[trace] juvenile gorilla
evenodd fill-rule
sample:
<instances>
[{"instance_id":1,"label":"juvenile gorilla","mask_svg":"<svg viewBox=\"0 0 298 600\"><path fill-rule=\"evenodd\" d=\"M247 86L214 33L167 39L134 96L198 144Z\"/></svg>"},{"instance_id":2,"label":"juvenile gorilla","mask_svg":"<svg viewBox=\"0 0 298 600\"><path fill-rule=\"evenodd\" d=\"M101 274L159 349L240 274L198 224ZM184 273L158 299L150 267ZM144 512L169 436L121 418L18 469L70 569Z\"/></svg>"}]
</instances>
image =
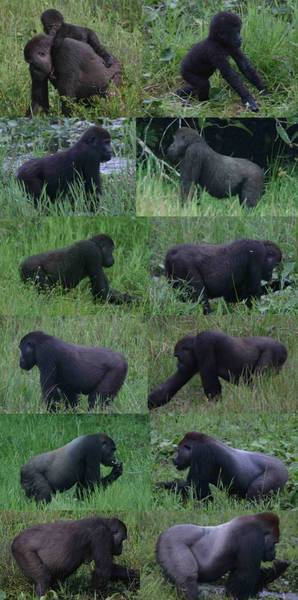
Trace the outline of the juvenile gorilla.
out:
<instances>
[{"instance_id":1,"label":"juvenile gorilla","mask_svg":"<svg viewBox=\"0 0 298 600\"><path fill-rule=\"evenodd\" d=\"M54 412L63 397L66 407L76 408L78 401L78 394L88 395L88 402L89 410L93 409L97 399L104 405L114 399L124 382L127 373L128 365L123 355L108 348L93 348L66 343L55 337L40 331L29 332L22 339L19 346L21 354L20 359L20 367L28 371L37 366L40 372L40 383L47 410Z\"/></svg>"},{"instance_id":2,"label":"juvenile gorilla","mask_svg":"<svg viewBox=\"0 0 298 600\"><path fill-rule=\"evenodd\" d=\"M229 56L231 56L247 80L261 92L267 94L264 83L244 53L240 49L242 41L240 34L242 24L241 20L236 14L227 12L219 12L212 18L208 38L194 45L183 59L181 66L181 72L183 79L191 86L177 90L177 94L182 97L190 95L197 96L200 101L208 101L210 86L209 79L217 69L227 82L240 97L243 104L255 112L259 110L256 100L242 82L238 74L231 67L228 61Z\"/></svg>"},{"instance_id":3,"label":"juvenile gorilla","mask_svg":"<svg viewBox=\"0 0 298 600\"><path fill-rule=\"evenodd\" d=\"M231 596L237 600L246 600L255 595L285 572L289 565L287 561L275 560L275 545L280 541L279 517L271 512L237 517L228 522L215 526L200 526L192 524L180 524L169 528L159 536L156 547L156 555L157 561L166 575L175 585L187 600L199 600L198 582L212 582L229 573L226 585L226 595ZM274 561L271 568L261 568L261 561Z\"/></svg>"},{"instance_id":4,"label":"juvenile gorilla","mask_svg":"<svg viewBox=\"0 0 298 600\"><path fill-rule=\"evenodd\" d=\"M48 9L42 13L41 20L45 34L54 36L52 51L59 45L64 38L71 38L89 44L96 54L103 59L107 68L111 66L114 62L112 55L108 52L100 42L95 32L89 28L70 24L65 22L62 14L58 11L54 9Z\"/></svg>"},{"instance_id":5,"label":"juvenile gorilla","mask_svg":"<svg viewBox=\"0 0 298 600\"><path fill-rule=\"evenodd\" d=\"M110 82L118 86L121 81L121 66L116 59L109 68L106 67L102 58L96 54L89 44L74 39L61 37L56 43L52 54L52 49L55 38L50 35L39 34L33 37L26 45L24 49L24 57L29 66L31 81L31 104L26 112L26 116L34 115L40 111L49 112L48 80L52 83L62 98L62 111L65 116L69 116L71 112L69 107L63 99L64 97L73 99L74 101L87 99L95 95L105 96Z\"/></svg>"},{"instance_id":6,"label":"juvenile gorilla","mask_svg":"<svg viewBox=\"0 0 298 600\"><path fill-rule=\"evenodd\" d=\"M70 246L50 251L29 257L23 261L20 267L21 276L24 282L31 279L35 283L39 290L45 290L58 284L62 285L64 289L71 289L77 286L84 278L89 277L94 300L98 299L116 304L132 301L132 297L125 293L119 292L110 288L108 280L103 271L103 267L107 268L111 267L114 263L113 253L114 249L114 242L110 237L102 234L93 237L88 240L79 241Z\"/></svg>"},{"instance_id":7,"label":"juvenile gorilla","mask_svg":"<svg viewBox=\"0 0 298 600\"><path fill-rule=\"evenodd\" d=\"M168 403L175 394L198 372L200 375L204 391L209 400L216 399L221 395L221 386L219 378L238 385L241 377L246 384L251 384L254 375L264 374L268 369L274 369L278 372L287 358L287 351L284 345L272 338L263 336L237 337L230 336L218 331L205 331L197 335L188 336L178 341L175 347L174 355L177 359L177 371L164 383L159 386L149 395L148 404L149 409L153 409Z\"/></svg>"},{"instance_id":8,"label":"juvenile gorilla","mask_svg":"<svg viewBox=\"0 0 298 600\"><path fill-rule=\"evenodd\" d=\"M216 245L208 244L179 244L169 249L166 255L165 264L165 272L167 277L171 282L174 288L183 289L184 297L194 302L201 300L204 314L209 314L211 311L209 299L223 296L226 302L237 302L245 299L247 306L251 307L253 298L259 298L264 292L262 280L271 281L273 270L282 260L282 254L280 249L275 243L265 240L251 240L243 239L227 244Z\"/></svg>"},{"instance_id":9,"label":"juvenile gorilla","mask_svg":"<svg viewBox=\"0 0 298 600\"><path fill-rule=\"evenodd\" d=\"M34 498L36 502L50 502L57 491L62 492L76 485L76 494L78 499L83 499L86 493L91 494L97 486L104 488L116 481L122 474L122 464L115 459L116 446L113 440L105 434L99 433L97 434L83 435L76 438L61 448L38 455L30 459L21 469L21 484L28 498ZM113 467L111 473L104 478L100 478L100 464Z\"/></svg>"},{"instance_id":10,"label":"juvenile gorilla","mask_svg":"<svg viewBox=\"0 0 298 600\"><path fill-rule=\"evenodd\" d=\"M59 521L32 526L15 537L12 544L12 553L14 558L25 576L34 582L36 595L40 598L45 595L47 591L56 587L79 568L80 564L95 562L95 567L92 578L92 587L97 590L103 590L106 584L111 580L121 580L130 584L139 585L139 571L121 566L113 562L113 556L119 556L122 552L123 541L127 539L127 529L124 523L116 518L89 517L78 520Z\"/></svg>"},{"instance_id":11,"label":"juvenile gorilla","mask_svg":"<svg viewBox=\"0 0 298 600\"><path fill-rule=\"evenodd\" d=\"M197 499L202 500L206 498L213 499L209 484L225 487L229 495L235 495L241 498L259 500L271 493L282 489L288 480L288 472L283 463L275 457L260 453L241 450L233 448L214 438L202 433L188 432L180 442L173 462L178 470L189 469L186 481L179 481L159 482L156 487L177 492L181 494L183 500L187 499L192 489Z\"/></svg>"},{"instance_id":12,"label":"juvenile gorilla","mask_svg":"<svg viewBox=\"0 0 298 600\"><path fill-rule=\"evenodd\" d=\"M97 195L101 195L100 167L100 163L109 161L112 157L111 140L109 132L102 127L92 126L86 131L74 145L66 150L42 157L32 159L23 164L18 171L17 176L20 183L24 185L26 192L32 196L36 206L45 185L46 194L53 203L60 194L66 194L69 190L69 186L77 181L83 180L86 196L91 195L95 192Z\"/></svg>"},{"instance_id":13,"label":"juvenile gorilla","mask_svg":"<svg viewBox=\"0 0 298 600\"><path fill-rule=\"evenodd\" d=\"M199 185L201 189L205 190L212 196L220 199L238 195L240 204L249 208L255 207L263 192L264 184L264 175L262 169L250 160L222 155L214 151L206 142L197 130L183 126L175 133L173 142L168 149L168 158L174 162L180 162L181 196L182 205L193 198L195 185Z\"/></svg>"}]
</instances>

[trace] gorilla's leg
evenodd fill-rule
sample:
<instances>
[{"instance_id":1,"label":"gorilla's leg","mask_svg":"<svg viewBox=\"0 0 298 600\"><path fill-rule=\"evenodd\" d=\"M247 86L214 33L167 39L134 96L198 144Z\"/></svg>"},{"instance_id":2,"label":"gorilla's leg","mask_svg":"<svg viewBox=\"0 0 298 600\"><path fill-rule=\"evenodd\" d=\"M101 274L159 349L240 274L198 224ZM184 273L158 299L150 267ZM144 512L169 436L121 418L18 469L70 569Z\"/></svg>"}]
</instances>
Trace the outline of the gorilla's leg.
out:
<instances>
[{"instance_id":1,"label":"gorilla's leg","mask_svg":"<svg viewBox=\"0 0 298 600\"><path fill-rule=\"evenodd\" d=\"M186 82L190 84L191 88L188 87L182 88L176 92L179 95L187 93L188 90L191 89L191 95L196 96L201 101L207 101L209 98L210 84L208 79L194 74L188 71L183 70L182 75Z\"/></svg>"},{"instance_id":2,"label":"gorilla's leg","mask_svg":"<svg viewBox=\"0 0 298 600\"><path fill-rule=\"evenodd\" d=\"M72 391L64 391L65 400L66 408L69 408L69 406L72 408L76 408L78 404L78 394Z\"/></svg>"},{"instance_id":3,"label":"gorilla's leg","mask_svg":"<svg viewBox=\"0 0 298 600\"><path fill-rule=\"evenodd\" d=\"M97 386L88 396L88 405L90 411L94 408L97 399L99 399L102 405L108 404L115 396L121 387L125 379L127 369L122 368L116 367L112 368L106 373Z\"/></svg>"},{"instance_id":4,"label":"gorilla's leg","mask_svg":"<svg viewBox=\"0 0 298 600\"><path fill-rule=\"evenodd\" d=\"M255 207L261 195L262 187L261 182L260 185L251 178L245 180L242 185L239 196L240 205L244 205L250 208Z\"/></svg>"},{"instance_id":5,"label":"gorilla's leg","mask_svg":"<svg viewBox=\"0 0 298 600\"><path fill-rule=\"evenodd\" d=\"M33 497L37 503L40 502L44 502L49 503L52 498L52 494L54 493L47 480L43 474L32 469L32 473L30 473L30 478L22 478L22 482L24 482L24 486L25 492L27 497L31 498Z\"/></svg>"},{"instance_id":6,"label":"gorilla's leg","mask_svg":"<svg viewBox=\"0 0 298 600\"><path fill-rule=\"evenodd\" d=\"M35 585L36 594L39 598L44 595L51 587L53 582L51 573L41 560L36 552L31 550L28 550L21 552L17 550L14 550L14 556L19 565L26 576L34 581Z\"/></svg>"}]
</instances>

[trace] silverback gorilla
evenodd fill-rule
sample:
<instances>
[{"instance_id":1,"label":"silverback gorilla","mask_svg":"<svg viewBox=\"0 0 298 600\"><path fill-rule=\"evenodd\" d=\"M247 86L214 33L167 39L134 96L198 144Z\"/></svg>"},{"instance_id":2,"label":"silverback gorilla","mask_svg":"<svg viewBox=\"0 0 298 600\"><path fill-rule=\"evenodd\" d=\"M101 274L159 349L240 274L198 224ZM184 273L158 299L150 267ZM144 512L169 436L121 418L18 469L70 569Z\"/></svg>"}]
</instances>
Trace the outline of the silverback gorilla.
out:
<instances>
[{"instance_id":1,"label":"silverback gorilla","mask_svg":"<svg viewBox=\"0 0 298 600\"><path fill-rule=\"evenodd\" d=\"M107 68L111 66L115 62L112 56L104 47L100 42L95 32L89 28L75 25L65 22L62 14L58 11L54 9L48 9L42 13L41 20L45 34L54 36L54 40L52 48L52 56L53 54L53 49L59 45L62 39L67 38L75 39L82 42L89 44L96 54L103 59Z\"/></svg>"},{"instance_id":2,"label":"silverback gorilla","mask_svg":"<svg viewBox=\"0 0 298 600\"><path fill-rule=\"evenodd\" d=\"M36 206L44 187L47 195L52 202L61 194L67 194L70 185L77 181L83 180L86 196L91 195L95 192L97 195L101 195L100 166L100 162L107 162L112 158L111 139L109 132L104 128L96 126L92 126L84 133L74 145L66 150L57 152L55 154L47 155L41 158L33 158L22 165L18 171L17 178L20 183L24 185L26 192L32 196Z\"/></svg>"},{"instance_id":3,"label":"silverback gorilla","mask_svg":"<svg viewBox=\"0 0 298 600\"><path fill-rule=\"evenodd\" d=\"M218 331L205 331L197 335L188 336L178 341L175 347L174 355L177 359L177 371L164 383L159 386L149 394L148 405L149 409L153 409L168 403L172 398L196 373L200 374L204 392L209 400L216 399L221 393L220 377L231 383L238 384L241 378L247 384L251 383L254 375L262 374L271 368L278 372L287 358L287 351L284 345L272 338L263 336L237 337L230 336Z\"/></svg>"},{"instance_id":4,"label":"silverback gorilla","mask_svg":"<svg viewBox=\"0 0 298 600\"><path fill-rule=\"evenodd\" d=\"M127 529L124 523L116 518L87 517L79 520L71 520L59 521L32 526L15 537L12 544L12 553L14 558L25 576L34 582L36 595L40 598L49 590L56 587L79 568L81 564L94 562L95 566L92 578L92 587L97 590L103 590L107 583L114 580L121 580L129 584L139 586L139 571L121 566L113 562L113 556L118 556L122 554L123 541L127 539Z\"/></svg>"},{"instance_id":5,"label":"silverback gorilla","mask_svg":"<svg viewBox=\"0 0 298 600\"><path fill-rule=\"evenodd\" d=\"M240 70L250 83L254 85L263 95L267 93L264 82L240 48L242 43L240 32L242 24L241 20L236 14L227 12L219 12L212 18L208 38L194 45L183 59L181 66L181 73L183 78L191 86L177 90L177 94L182 97L193 95L202 101L208 100L210 87L209 79L217 69L227 82L240 97L244 105L256 113L259 109L255 99L242 82L237 72L232 69L228 61L229 55L235 61Z\"/></svg>"},{"instance_id":6,"label":"silverback gorilla","mask_svg":"<svg viewBox=\"0 0 298 600\"><path fill-rule=\"evenodd\" d=\"M32 256L25 259L20 266L20 270L21 276L24 282L29 280L33 281L39 290L46 290L58 284L62 285L66 289L71 289L77 286L84 278L89 277L93 297L95 301L99 299L105 301L116 304L133 301L133 298L127 294L119 292L110 288L108 280L103 271L103 267L107 268L111 267L114 263L113 253L114 249L114 242L108 235L100 234L86 240L79 241L70 246L63 248L53 250Z\"/></svg>"},{"instance_id":7,"label":"silverback gorilla","mask_svg":"<svg viewBox=\"0 0 298 600\"><path fill-rule=\"evenodd\" d=\"M57 491L62 492L76 485L76 494L78 499L83 499L86 493L91 494L97 485L104 489L118 479L122 473L122 464L115 459L116 445L110 437L102 433L83 435L76 438L62 447L33 457L21 468L21 484L28 498L34 498L36 502L44 502L49 503ZM111 473L104 478L100 477L100 464L113 467Z\"/></svg>"},{"instance_id":8,"label":"silverback gorilla","mask_svg":"<svg viewBox=\"0 0 298 600\"><path fill-rule=\"evenodd\" d=\"M172 581L187 600L199 600L198 582L212 582L229 573L226 585L226 595L231 596L237 600L246 600L260 592L263 588L283 574L289 565L287 561L275 560L275 545L280 541L279 517L271 512L237 517L228 522L215 526L200 526L193 524L183 524L172 526L159 536L156 547L156 555L157 561L168 578ZM261 568L261 561L274 561L271 568Z\"/></svg>"},{"instance_id":9,"label":"silverback gorilla","mask_svg":"<svg viewBox=\"0 0 298 600\"><path fill-rule=\"evenodd\" d=\"M211 310L209 302L210 298L224 297L226 302L236 302L245 300L247 306L251 307L253 298L259 298L264 292L261 280L271 281L273 270L282 260L282 254L280 249L275 243L265 240L255 240L241 239L228 244L215 245L211 244L179 244L169 249L166 255L165 264L165 274L175 288L183 290L185 298L194 302L201 300L204 314L209 314Z\"/></svg>"},{"instance_id":10,"label":"silverback gorilla","mask_svg":"<svg viewBox=\"0 0 298 600\"><path fill-rule=\"evenodd\" d=\"M205 190L212 196L220 199L238 195L241 205L250 208L255 207L263 192L264 184L264 175L262 169L254 163L246 159L222 155L214 151L206 142L197 130L187 127L182 127L175 133L173 143L169 146L167 154L170 160L174 162L181 161L180 167L181 189L181 200L183 204L193 197L195 185L199 185L201 189Z\"/></svg>"},{"instance_id":11,"label":"silverback gorilla","mask_svg":"<svg viewBox=\"0 0 298 600\"><path fill-rule=\"evenodd\" d=\"M70 116L70 109L62 97L78 100L87 99L95 95L105 96L110 82L112 81L118 86L121 80L121 68L120 64L116 61L107 69L102 58L96 54L90 45L75 39L61 37L55 46L55 51L52 56L51 51L55 38L50 35L37 34L27 43L24 49L24 57L29 66L31 81L31 104L25 115L29 116L36 114L41 110L47 113L49 111L48 80L52 83L62 98L62 111L65 116Z\"/></svg>"},{"instance_id":12,"label":"silverback gorilla","mask_svg":"<svg viewBox=\"0 0 298 600\"><path fill-rule=\"evenodd\" d=\"M157 483L158 488L169 490L181 494L183 500L187 499L192 489L197 500L212 499L212 495L209 484L226 488L229 495L235 495L241 498L259 500L271 493L282 489L288 480L288 472L283 463L275 457L260 453L241 450L228 446L224 443L206 434L195 432L188 432L180 442L173 462L178 470L190 469L186 481L170 481Z\"/></svg>"},{"instance_id":13,"label":"silverback gorilla","mask_svg":"<svg viewBox=\"0 0 298 600\"><path fill-rule=\"evenodd\" d=\"M23 337L19 346L21 354L20 359L20 367L25 370L30 370L36 365L40 372L40 383L47 410L54 412L63 397L66 407L76 408L78 401L78 394L88 395L88 404L89 410L93 409L98 398L103 405L110 401L116 396L123 384L127 373L128 365L123 355L108 348L93 348L67 343L55 337L40 331L33 331Z\"/></svg>"}]
</instances>

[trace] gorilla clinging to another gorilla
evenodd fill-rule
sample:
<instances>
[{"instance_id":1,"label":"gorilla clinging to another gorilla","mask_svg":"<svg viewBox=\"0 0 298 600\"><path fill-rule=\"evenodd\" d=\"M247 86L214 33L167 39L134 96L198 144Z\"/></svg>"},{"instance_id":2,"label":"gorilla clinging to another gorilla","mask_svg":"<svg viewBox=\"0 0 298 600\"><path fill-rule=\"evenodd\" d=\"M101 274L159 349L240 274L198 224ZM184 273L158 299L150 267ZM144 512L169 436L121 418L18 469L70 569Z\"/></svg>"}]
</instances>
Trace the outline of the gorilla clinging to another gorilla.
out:
<instances>
[{"instance_id":1,"label":"gorilla clinging to another gorilla","mask_svg":"<svg viewBox=\"0 0 298 600\"><path fill-rule=\"evenodd\" d=\"M103 591L108 581L121 580L131 585L139 586L139 571L113 563L113 556L118 556L122 554L123 541L127 539L127 529L125 524L117 518L88 517L78 520L71 520L59 521L34 525L25 530L15 537L11 547L13 556L25 576L34 583L36 595L40 598L50 590L56 587L73 573L84 563L90 563L94 561L94 570L92 576L92 588Z\"/></svg>"},{"instance_id":2,"label":"gorilla clinging to another gorilla","mask_svg":"<svg viewBox=\"0 0 298 600\"><path fill-rule=\"evenodd\" d=\"M30 459L21 469L21 484L28 498L34 498L36 502L50 502L53 496L57 491L62 492L76 485L76 494L79 499L83 499L85 495L93 492L96 485L104 489L115 481L122 475L122 464L115 459L116 446L113 440L105 434L100 433L96 434L83 435L74 439L61 448L38 455ZM111 473L104 478L100 478L100 464L113 467Z\"/></svg>"},{"instance_id":3,"label":"gorilla clinging to another gorilla","mask_svg":"<svg viewBox=\"0 0 298 600\"><path fill-rule=\"evenodd\" d=\"M35 206L40 197L45 186L46 194L53 203L59 194L66 194L71 184L82 179L86 195L91 195L95 192L97 195L101 195L100 168L100 163L109 161L112 157L111 140L109 132L102 127L92 126L86 131L74 145L66 150L40 158L33 158L22 165L18 171L17 176L20 183L24 185L25 191L34 198Z\"/></svg>"},{"instance_id":4,"label":"gorilla clinging to another gorilla","mask_svg":"<svg viewBox=\"0 0 298 600\"><path fill-rule=\"evenodd\" d=\"M114 241L108 236L103 234L99 234L87 240L83 240L67 247L46 252L29 257L23 261L20 267L20 271L23 281L32 280L40 290L45 290L59 283L66 289L70 289L76 287L84 278L89 277L94 300L105 300L115 304L119 304L132 301L132 297L125 293L119 292L110 288L107 277L104 275L103 267L108 268L114 264L113 252L114 248Z\"/></svg>"},{"instance_id":5,"label":"gorilla clinging to another gorilla","mask_svg":"<svg viewBox=\"0 0 298 600\"><path fill-rule=\"evenodd\" d=\"M223 296L226 302L236 302L245 300L247 306L251 307L253 298L259 298L265 291L261 283L262 280L271 281L273 270L282 260L282 254L280 249L275 243L265 240L251 240L243 239L227 244L216 245L208 244L179 244L169 249L166 255L165 264L165 271L174 288L182 289L186 298L195 302L199 300L203 303L203 313L208 315L211 311L209 299Z\"/></svg>"},{"instance_id":6,"label":"gorilla clinging to another gorilla","mask_svg":"<svg viewBox=\"0 0 298 600\"><path fill-rule=\"evenodd\" d=\"M29 66L31 81L31 104L26 112L26 116L36 115L40 110L49 113L48 80L52 83L62 98L61 103L62 114L69 116L71 112L69 107L62 97L69 98L75 101L89 98L95 95L105 96L110 82L119 85L121 81L121 65L116 61L107 69L103 59L95 53L91 45L75 39L60 37L55 41L55 36L38 34L27 43L24 49L24 57Z\"/></svg>"},{"instance_id":7,"label":"gorilla clinging to another gorilla","mask_svg":"<svg viewBox=\"0 0 298 600\"><path fill-rule=\"evenodd\" d=\"M241 379L247 384L251 384L254 375L260 375L271 369L279 371L287 358L287 350L283 344L269 337L260 336L240 337L229 336L219 331L205 331L199 334L185 337L178 341L175 347L174 355L177 359L177 371L165 382L152 391L148 399L148 406L150 410L168 403L175 394L196 374L200 374L204 392L209 400L215 399L221 395L221 386L219 378L237 385Z\"/></svg>"},{"instance_id":8,"label":"gorilla clinging to another gorilla","mask_svg":"<svg viewBox=\"0 0 298 600\"><path fill-rule=\"evenodd\" d=\"M202 500L206 498L213 499L209 485L222 486L227 489L229 495L235 495L241 498L260 500L267 495L283 488L287 481L288 475L287 469L281 461L275 457L260 453L241 450L233 448L214 438L205 434L196 432L188 432L180 442L173 462L178 470L190 469L186 481L157 482L157 487L177 492L181 495L183 500L187 499L192 489L197 499Z\"/></svg>"},{"instance_id":9,"label":"gorilla clinging to another gorilla","mask_svg":"<svg viewBox=\"0 0 298 600\"><path fill-rule=\"evenodd\" d=\"M75 25L65 22L62 14L58 11L54 9L48 9L42 13L41 20L45 34L54 36L54 39L52 47L52 58L55 53L55 50L60 44L63 39L68 38L74 39L89 44L96 54L103 59L107 68L108 68L116 61L109 52L108 52L100 42L95 32L89 28Z\"/></svg>"},{"instance_id":10,"label":"gorilla clinging to another gorilla","mask_svg":"<svg viewBox=\"0 0 298 600\"><path fill-rule=\"evenodd\" d=\"M40 331L29 332L22 339L19 346L21 354L20 359L20 368L29 371L36 365L40 372L40 383L47 410L54 412L63 397L66 407L76 408L79 394L88 395L88 404L89 410L93 409L97 399L104 405L110 401L116 396L123 384L126 376L128 367L127 362L123 355L108 348L93 348L67 343L55 337Z\"/></svg>"},{"instance_id":11,"label":"gorilla clinging to another gorilla","mask_svg":"<svg viewBox=\"0 0 298 600\"><path fill-rule=\"evenodd\" d=\"M215 526L201 526L193 524L181 524L170 527L159 536L156 547L156 555L157 561L166 575L176 586L186 600L199 600L198 582L212 582L229 573L226 585L226 595L238 600L246 600L255 595L285 572L289 565L287 561L275 560L276 553L275 546L280 540L279 517L271 512L237 517L228 522ZM261 568L261 561L274 561L271 568Z\"/></svg>"},{"instance_id":12,"label":"gorilla clinging to another gorilla","mask_svg":"<svg viewBox=\"0 0 298 600\"><path fill-rule=\"evenodd\" d=\"M238 74L231 67L228 61L230 55L233 59L243 74L262 94L267 94L264 82L240 48L242 43L240 32L242 24L241 20L236 14L227 12L219 12L212 18L208 38L194 45L183 59L181 66L181 73L183 78L191 86L177 90L177 94L182 97L192 95L197 96L199 100L204 101L208 100L210 87L209 79L217 69L227 82L240 97L243 103L255 112L259 110L255 99L242 82Z\"/></svg>"},{"instance_id":13,"label":"gorilla clinging to another gorilla","mask_svg":"<svg viewBox=\"0 0 298 600\"><path fill-rule=\"evenodd\" d=\"M175 133L173 143L168 147L168 158L174 162L181 161L180 167L181 189L181 200L183 204L192 199L195 185L198 185L212 196L220 199L238 195L240 204L249 208L255 207L263 192L264 184L264 175L262 169L254 163L246 159L222 155L214 151L206 142L197 130L187 127L182 127Z\"/></svg>"}]
</instances>

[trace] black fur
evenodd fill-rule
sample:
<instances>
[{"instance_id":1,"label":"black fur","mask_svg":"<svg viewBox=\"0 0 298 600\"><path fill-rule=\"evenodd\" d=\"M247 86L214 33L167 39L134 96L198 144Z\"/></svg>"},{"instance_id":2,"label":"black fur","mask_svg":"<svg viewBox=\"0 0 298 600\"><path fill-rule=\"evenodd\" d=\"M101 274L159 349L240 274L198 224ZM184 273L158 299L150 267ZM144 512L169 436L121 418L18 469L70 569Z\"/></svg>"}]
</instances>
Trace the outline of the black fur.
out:
<instances>
[{"instance_id":1,"label":"black fur","mask_svg":"<svg viewBox=\"0 0 298 600\"><path fill-rule=\"evenodd\" d=\"M127 530L125 524L117 518L88 517L78 520L59 521L32 526L15 537L12 544L12 553L14 558L25 576L34 583L36 594L39 598L46 594L48 590L56 587L79 568L80 564L94 562L95 566L92 577L92 588L102 591L110 580L121 580L129 584L139 585L139 572L113 563L113 556L121 555L123 541L127 539Z\"/></svg>"},{"instance_id":2,"label":"black fur","mask_svg":"<svg viewBox=\"0 0 298 600\"><path fill-rule=\"evenodd\" d=\"M199 372L205 394L210 400L215 399L221 395L221 389L220 378L237 385L241 379L248 384L252 382L253 376L262 374L269 369L280 370L287 358L287 351L284 345L272 338L255 336L245 337L235 337L227 335L219 331L205 331L197 335L185 337L178 341L175 347L174 355L177 359L177 371L164 383L160 385L149 394L148 403L149 409L153 409L168 403L175 394L197 373Z\"/></svg>"},{"instance_id":3,"label":"black fur","mask_svg":"<svg viewBox=\"0 0 298 600\"><path fill-rule=\"evenodd\" d=\"M106 348L91 348L67 343L55 337L40 331L33 331L23 337L19 345L21 353L20 362L20 368L30 370L36 365L40 372L40 383L44 400L49 411L55 411L62 398L64 398L65 406L76 408L79 394L87 394L89 410L93 409L98 398L102 404L109 402L116 396L123 384L127 373L128 364L123 355Z\"/></svg>"},{"instance_id":4,"label":"black fur","mask_svg":"<svg viewBox=\"0 0 298 600\"><path fill-rule=\"evenodd\" d=\"M240 49L242 41L240 36L240 32L242 24L241 20L236 14L227 12L219 12L212 18L208 38L194 45L183 59L181 66L181 73L183 78L190 86L176 91L181 98L193 95L202 101L208 100L210 87L209 79L217 69L227 82L240 97L243 103L255 112L259 110L255 99L242 82L237 72L232 69L228 60L230 56L236 63L239 69L249 82L263 93L267 93L264 82L244 53Z\"/></svg>"}]
</instances>

